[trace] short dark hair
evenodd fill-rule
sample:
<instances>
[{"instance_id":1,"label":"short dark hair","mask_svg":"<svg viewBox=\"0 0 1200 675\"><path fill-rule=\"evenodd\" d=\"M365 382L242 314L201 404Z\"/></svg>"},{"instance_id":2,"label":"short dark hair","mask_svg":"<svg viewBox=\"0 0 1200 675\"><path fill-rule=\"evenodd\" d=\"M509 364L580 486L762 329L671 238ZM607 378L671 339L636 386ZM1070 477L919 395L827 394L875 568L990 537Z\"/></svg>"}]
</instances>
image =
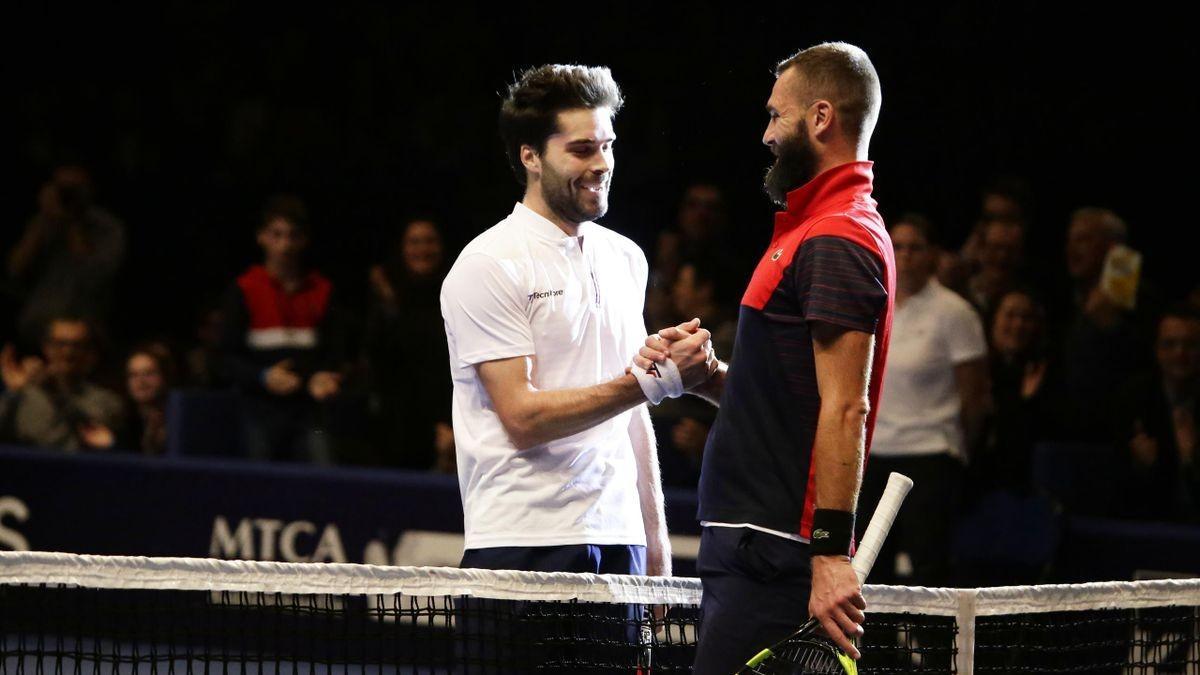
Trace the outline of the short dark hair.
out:
<instances>
[{"instance_id":1,"label":"short dark hair","mask_svg":"<svg viewBox=\"0 0 1200 675\"><path fill-rule=\"evenodd\" d=\"M149 341L138 344L130 351L125 362L137 355L145 355L151 358L156 364L163 378L164 388L170 388L175 384L177 372L174 355L170 348L166 343L158 341Z\"/></svg>"},{"instance_id":2,"label":"short dark hair","mask_svg":"<svg viewBox=\"0 0 1200 675\"><path fill-rule=\"evenodd\" d=\"M877 121L881 103L881 90L879 77L867 54L860 48L844 42L828 42L804 49L782 61L776 67L775 74L777 78L791 68L798 68L804 77L810 92L816 98L830 101L844 121L844 128L850 140L858 142L870 137Z\"/></svg>"},{"instance_id":3,"label":"short dark hair","mask_svg":"<svg viewBox=\"0 0 1200 675\"><path fill-rule=\"evenodd\" d=\"M298 196L291 194L276 194L269 198L263 208L260 220L256 228L256 232L260 232L276 219L284 219L300 232L307 234L309 230L309 217L306 205Z\"/></svg>"},{"instance_id":4,"label":"short dark hair","mask_svg":"<svg viewBox=\"0 0 1200 675\"><path fill-rule=\"evenodd\" d=\"M534 147L539 154L544 152L547 138L557 130L557 115L560 111L582 108L595 109L607 106L615 116L624 103L621 92L607 67L594 67L550 64L525 70L509 88L499 114L499 129L509 163L517 179L523 186L526 182L525 170L520 157L521 146L528 145Z\"/></svg>"},{"instance_id":5,"label":"short dark hair","mask_svg":"<svg viewBox=\"0 0 1200 675\"><path fill-rule=\"evenodd\" d=\"M907 212L897 219L891 221L887 228L890 234L897 227L901 225L906 225L912 227L919 232L931 248L940 248L939 234L936 227L930 219L922 214L914 212Z\"/></svg>"},{"instance_id":6,"label":"short dark hair","mask_svg":"<svg viewBox=\"0 0 1200 675\"><path fill-rule=\"evenodd\" d=\"M1200 322L1200 311L1188 304L1184 303L1178 303L1167 306L1159 316L1156 325L1156 332L1161 329L1162 322L1169 318L1193 322Z\"/></svg>"},{"instance_id":7,"label":"short dark hair","mask_svg":"<svg viewBox=\"0 0 1200 675\"><path fill-rule=\"evenodd\" d=\"M992 195L1000 196L1014 203L1021 212L1022 221L1028 220L1032 199L1032 191L1027 181L1019 176L1003 175L995 178L982 189L980 196L985 197Z\"/></svg>"},{"instance_id":8,"label":"short dark hair","mask_svg":"<svg viewBox=\"0 0 1200 675\"><path fill-rule=\"evenodd\" d=\"M42 330L42 336L43 342L48 341L51 337L55 325L61 323L80 324L85 327L89 344L95 345L98 338L98 332L97 327L93 320L82 315L72 314L59 314L50 317L45 323Z\"/></svg>"}]
</instances>

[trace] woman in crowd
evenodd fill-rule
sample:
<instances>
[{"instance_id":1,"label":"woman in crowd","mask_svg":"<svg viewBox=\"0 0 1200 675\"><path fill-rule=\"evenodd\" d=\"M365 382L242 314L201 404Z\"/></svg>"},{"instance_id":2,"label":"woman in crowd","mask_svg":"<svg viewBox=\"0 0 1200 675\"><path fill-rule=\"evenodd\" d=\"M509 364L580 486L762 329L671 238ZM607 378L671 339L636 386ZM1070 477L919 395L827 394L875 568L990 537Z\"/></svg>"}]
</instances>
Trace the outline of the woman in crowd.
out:
<instances>
[{"instance_id":1,"label":"woman in crowd","mask_svg":"<svg viewBox=\"0 0 1200 675\"><path fill-rule=\"evenodd\" d=\"M121 442L121 447L148 455L161 455L165 452L167 439L167 427L165 411L167 394L174 381L175 369L171 352L163 343L151 342L142 345L132 351L126 362L126 393L131 414L127 430Z\"/></svg>"},{"instance_id":2,"label":"woman in crowd","mask_svg":"<svg viewBox=\"0 0 1200 675\"><path fill-rule=\"evenodd\" d=\"M452 454L453 438L450 423L451 382L446 375L448 351L439 304L440 286L446 272L442 238L437 225L430 219L412 219L405 225L387 261L370 269L371 294L366 337L366 353L371 381L371 408L376 421L376 443L382 464L418 469L434 469L439 453L443 458Z\"/></svg>"},{"instance_id":3,"label":"woman in crowd","mask_svg":"<svg viewBox=\"0 0 1200 675\"><path fill-rule=\"evenodd\" d=\"M1032 446L1038 439L1047 437L1049 420L1047 376L1048 364L1046 355L1045 332L1046 317L1044 306L1033 292L1018 288L1002 295L991 318L989 332L991 351L989 360L994 408L987 434L972 464L973 492L977 494L991 489L1026 490L1030 483Z\"/></svg>"}]
</instances>

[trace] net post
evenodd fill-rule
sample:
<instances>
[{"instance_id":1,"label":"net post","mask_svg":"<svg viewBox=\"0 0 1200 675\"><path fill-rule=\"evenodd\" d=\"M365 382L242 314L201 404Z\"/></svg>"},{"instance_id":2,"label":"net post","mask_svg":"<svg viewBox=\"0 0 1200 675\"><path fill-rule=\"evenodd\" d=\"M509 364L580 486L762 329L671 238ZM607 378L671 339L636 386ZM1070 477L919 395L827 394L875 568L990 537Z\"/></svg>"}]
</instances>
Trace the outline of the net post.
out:
<instances>
[{"instance_id":1,"label":"net post","mask_svg":"<svg viewBox=\"0 0 1200 675\"><path fill-rule=\"evenodd\" d=\"M960 589L956 591L957 609L955 619L958 629L955 635L955 670L958 675L973 675L976 625L976 605L977 589Z\"/></svg>"}]
</instances>

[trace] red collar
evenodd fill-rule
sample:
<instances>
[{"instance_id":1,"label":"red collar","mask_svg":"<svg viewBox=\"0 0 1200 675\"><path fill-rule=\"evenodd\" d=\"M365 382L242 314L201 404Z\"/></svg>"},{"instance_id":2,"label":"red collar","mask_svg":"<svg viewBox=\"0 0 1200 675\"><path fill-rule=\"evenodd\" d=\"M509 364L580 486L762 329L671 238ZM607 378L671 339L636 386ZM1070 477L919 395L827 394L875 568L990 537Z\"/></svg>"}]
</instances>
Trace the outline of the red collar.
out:
<instances>
[{"instance_id":1,"label":"red collar","mask_svg":"<svg viewBox=\"0 0 1200 675\"><path fill-rule=\"evenodd\" d=\"M844 164L828 169L800 187L787 194L787 212L778 212L776 218L776 234L799 224L833 205L849 203L859 199L869 199L873 188L873 161L863 161Z\"/></svg>"}]
</instances>

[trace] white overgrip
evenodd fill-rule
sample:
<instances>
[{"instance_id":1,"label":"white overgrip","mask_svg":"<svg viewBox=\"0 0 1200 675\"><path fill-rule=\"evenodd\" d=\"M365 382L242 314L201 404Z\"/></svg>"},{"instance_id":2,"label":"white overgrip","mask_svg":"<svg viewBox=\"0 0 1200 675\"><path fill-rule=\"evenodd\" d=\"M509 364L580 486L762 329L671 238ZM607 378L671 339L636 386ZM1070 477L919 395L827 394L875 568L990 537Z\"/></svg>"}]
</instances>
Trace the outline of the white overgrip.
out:
<instances>
[{"instance_id":1,"label":"white overgrip","mask_svg":"<svg viewBox=\"0 0 1200 675\"><path fill-rule=\"evenodd\" d=\"M897 513L914 483L911 479L901 474L894 472L890 474L886 488L871 518L864 536L857 549L852 564L860 583L864 583L892 526Z\"/></svg>"}]
</instances>

